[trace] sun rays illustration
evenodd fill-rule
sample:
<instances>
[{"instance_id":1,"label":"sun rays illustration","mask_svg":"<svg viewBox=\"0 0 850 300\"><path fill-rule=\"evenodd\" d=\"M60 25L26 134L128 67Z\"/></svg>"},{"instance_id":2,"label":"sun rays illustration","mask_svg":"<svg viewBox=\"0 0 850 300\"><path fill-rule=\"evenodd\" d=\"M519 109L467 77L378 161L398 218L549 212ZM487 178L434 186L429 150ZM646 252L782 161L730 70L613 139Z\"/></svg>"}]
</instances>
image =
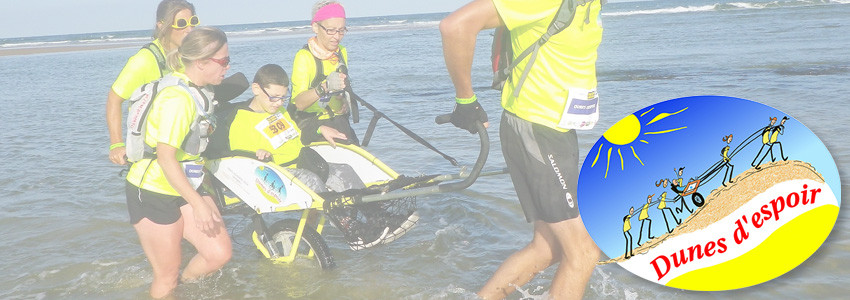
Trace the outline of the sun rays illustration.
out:
<instances>
[{"instance_id":1,"label":"sun rays illustration","mask_svg":"<svg viewBox=\"0 0 850 300\"><path fill-rule=\"evenodd\" d=\"M675 112L669 113L659 113L647 121L649 113L654 110L654 106L638 116L632 114L625 117L613 125L603 134L603 138L608 143L600 143L591 168L595 167L605 148L607 148L606 168L604 178L606 178L611 167L612 155L615 151L619 161L620 169L625 171L625 160L623 156L623 151L628 155L629 150L642 167L644 164L633 145L636 141L646 144L650 144L648 140L652 135L656 135L673 132L687 128L686 126L675 128L661 128L654 130L659 125L651 126L650 125L668 117L673 116L687 110L687 107Z\"/></svg>"}]
</instances>

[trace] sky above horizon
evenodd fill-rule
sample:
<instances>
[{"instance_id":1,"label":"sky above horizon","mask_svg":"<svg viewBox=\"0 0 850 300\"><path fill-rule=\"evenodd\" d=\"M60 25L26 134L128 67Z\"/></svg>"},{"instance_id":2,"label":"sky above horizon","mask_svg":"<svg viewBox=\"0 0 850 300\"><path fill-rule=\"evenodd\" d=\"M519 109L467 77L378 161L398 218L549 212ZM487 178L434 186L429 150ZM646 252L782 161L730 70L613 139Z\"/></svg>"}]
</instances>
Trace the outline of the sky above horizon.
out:
<instances>
[{"instance_id":1,"label":"sky above horizon","mask_svg":"<svg viewBox=\"0 0 850 300\"><path fill-rule=\"evenodd\" d=\"M160 0L130 1L85 0L43 0L41 1L3 1L0 7L0 38L7 38L119 31L153 29L156 7ZM189 2L194 4L203 25L223 25L308 20L314 0L277 1L267 0L237 2L225 0L198 0ZM396 1L390 0L341 0L348 17L360 17L441 12L453 11L470 1L465 0Z\"/></svg>"},{"instance_id":2,"label":"sky above horizon","mask_svg":"<svg viewBox=\"0 0 850 300\"><path fill-rule=\"evenodd\" d=\"M153 29L156 7L160 0L129 1L103 0L63 0L17 1L7 0L0 3L0 39L8 38L137 30ZM277 1L273 0L252 0L240 2L223 0L198 0L189 2L194 4L203 25L226 25L308 20L314 0ZM451 12L466 4L472 0L431 0L427 1L371 0L341 0L348 17L362 17L426 13ZM610 2L646 1L644 0L609 0Z\"/></svg>"}]
</instances>

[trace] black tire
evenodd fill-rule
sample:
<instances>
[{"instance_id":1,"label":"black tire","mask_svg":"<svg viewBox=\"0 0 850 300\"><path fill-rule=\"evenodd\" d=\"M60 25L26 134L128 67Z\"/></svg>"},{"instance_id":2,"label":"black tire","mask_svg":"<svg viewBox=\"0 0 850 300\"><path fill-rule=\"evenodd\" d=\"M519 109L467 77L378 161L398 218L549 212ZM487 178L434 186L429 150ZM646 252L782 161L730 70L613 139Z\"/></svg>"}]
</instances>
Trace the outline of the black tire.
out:
<instances>
[{"instance_id":1,"label":"black tire","mask_svg":"<svg viewBox=\"0 0 850 300\"><path fill-rule=\"evenodd\" d=\"M694 193L692 196L692 200L695 206L697 207L701 207L705 203L704 200L703 196L699 193Z\"/></svg>"},{"instance_id":2,"label":"black tire","mask_svg":"<svg viewBox=\"0 0 850 300\"><path fill-rule=\"evenodd\" d=\"M322 269L331 269L335 267L334 259L325 241L316 230L307 226L304 230L299 247L296 259L305 259L312 248L315 260ZM276 222L269 228L268 237L275 247L276 252L281 253L281 256L288 256L298 228L299 220L288 219Z\"/></svg>"}]
</instances>

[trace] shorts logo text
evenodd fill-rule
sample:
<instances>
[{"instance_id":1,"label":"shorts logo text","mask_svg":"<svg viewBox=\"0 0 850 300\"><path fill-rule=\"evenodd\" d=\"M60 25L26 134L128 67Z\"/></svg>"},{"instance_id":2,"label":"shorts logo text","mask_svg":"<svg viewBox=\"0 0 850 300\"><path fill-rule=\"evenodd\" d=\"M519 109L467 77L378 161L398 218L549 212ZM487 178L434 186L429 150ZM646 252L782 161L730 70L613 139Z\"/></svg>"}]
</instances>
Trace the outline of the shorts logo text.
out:
<instances>
[{"instance_id":1,"label":"shorts logo text","mask_svg":"<svg viewBox=\"0 0 850 300\"><path fill-rule=\"evenodd\" d=\"M549 160L554 172L558 178L558 180L561 185L563 190L568 190L567 184L559 168L556 163L552 154L548 154L547 157ZM575 207L574 201L570 193L568 191L566 194L566 199L568 204L571 208Z\"/></svg>"}]
</instances>

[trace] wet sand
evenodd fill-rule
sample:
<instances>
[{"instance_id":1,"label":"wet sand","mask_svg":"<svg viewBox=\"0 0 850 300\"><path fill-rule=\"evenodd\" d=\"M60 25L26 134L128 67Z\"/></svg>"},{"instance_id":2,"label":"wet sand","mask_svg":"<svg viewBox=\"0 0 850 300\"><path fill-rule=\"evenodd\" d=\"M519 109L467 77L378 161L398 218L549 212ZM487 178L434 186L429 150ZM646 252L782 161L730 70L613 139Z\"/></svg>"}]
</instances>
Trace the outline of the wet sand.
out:
<instances>
[{"instance_id":1,"label":"wet sand","mask_svg":"<svg viewBox=\"0 0 850 300\"><path fill-rule=\"evenodd\" d=\"M32 47L24 47L0 48L0 56L8 56L27 55L64 52L85 51L107 49L129 47L141 47L141 45L137 43L116 43L114 44L103 44L81 45L46 46Z\"/></svg>"}]
</instances>

